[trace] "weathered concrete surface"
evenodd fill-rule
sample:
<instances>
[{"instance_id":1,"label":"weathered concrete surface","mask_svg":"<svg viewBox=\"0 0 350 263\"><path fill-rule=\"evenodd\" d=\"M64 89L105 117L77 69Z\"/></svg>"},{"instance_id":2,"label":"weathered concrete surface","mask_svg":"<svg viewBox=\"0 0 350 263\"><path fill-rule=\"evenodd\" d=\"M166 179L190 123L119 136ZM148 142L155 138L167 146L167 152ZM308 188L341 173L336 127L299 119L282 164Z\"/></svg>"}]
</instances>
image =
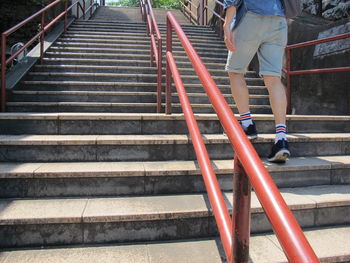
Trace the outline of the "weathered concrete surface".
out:
<instances>
[{"instance_id":1,"label":"weathered concrete surface","mask_svg":"<svg viewBox=\"0 0 350 263\"><path fill-rule=\"evenodd\" d=\"M350 79L349 71L336 73L316 74L296 76L292 76L292 108L294 114L313 114L334 115L339 114L344 115L348 115L350 111L350 91L349 87ZM295 70L309 69L328 68L349 66L348 61L350 55L350 51L349 47L350 39L347 39L304 48L295 49L292 54L292 69ZM289 43L295 43L327 37L349 32L347 29L350 19L345 20L333 23L326 23L315 18L302 17L289 21Z\"/></svg>"}]
</instances>

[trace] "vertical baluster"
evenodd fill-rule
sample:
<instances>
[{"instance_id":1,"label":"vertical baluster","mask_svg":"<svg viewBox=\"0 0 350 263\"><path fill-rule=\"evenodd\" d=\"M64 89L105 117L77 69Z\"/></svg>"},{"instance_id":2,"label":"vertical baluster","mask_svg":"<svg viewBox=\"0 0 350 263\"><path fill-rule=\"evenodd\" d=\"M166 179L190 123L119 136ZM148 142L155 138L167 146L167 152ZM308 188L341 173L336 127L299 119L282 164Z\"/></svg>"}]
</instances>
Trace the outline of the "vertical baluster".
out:
<instances>
[{"instance_id":1,"label":"vertical baluster","mask_svg":"<svg viewBox=\"0 0 350 263\"><path fill-rule=\"evenodd\" d=\"M171 114L171 95L172 83L171 72L170 67L168 61L166 63L166 114ZM172 27L170 22L168 18L167 17L166 30L166 52L172 52Z\"/></svg>"},{"instance_id":2,"label":"vertical baluster","mask_svg":"<svg viewBox=\"0 0 350 263\"><path fill-rule=\"evenodd\" d=\"M235 153L234 162L233 192L232 224L233 234L232 247L233 247L232 256L232 262L239 263L243 263L248 262L249 256L249 248L250 226L251 215L250 214L251 192L252 187L248 178L236 154Z\"/></svg>"},{"instance_id":3,"label":"vertical baluster","mask_svg":"<svg viewBox=\"0 0 350 263\"><path fill-rule=\"evenodd\" d=\"M5 112L6 104L6 65L7 67L6 60L6 35L4 34L2 34L1 39L1 112Z\"/></svg>"},{"instance_id":4,"label":"vertical baluster","mask_svg":"<svg viewBox=\"0 0 350 263\"><path fill-rule=\"evenodd\" d=\"M45 27L45 12L42 12L41 17L41 27L40 44L40 63L43 64L44 47L44 43L45 33L44 29Z\"/></svg>"}]
</instances>

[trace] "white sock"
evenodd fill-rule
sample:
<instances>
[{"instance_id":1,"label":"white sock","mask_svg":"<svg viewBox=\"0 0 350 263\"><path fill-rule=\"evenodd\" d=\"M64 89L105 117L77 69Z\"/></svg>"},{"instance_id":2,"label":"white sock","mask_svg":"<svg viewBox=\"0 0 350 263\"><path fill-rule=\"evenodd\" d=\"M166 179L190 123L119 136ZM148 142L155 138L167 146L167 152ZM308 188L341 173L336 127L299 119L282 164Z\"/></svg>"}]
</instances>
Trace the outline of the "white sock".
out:
<instances>
[{"instance_id":1,"label":"white sock","mask_svg":"<svg viewBox=\"0 0 350 263\"><path fill-rule=\"evenodd\" d=\"M287 141L286 134L286 125L284 124L277 124L276 126L276 130L275 143L279 142L278 141L278 140L282 140L283 139Z\"/></svg>"},{"instance_id":2,"label":"white sock","mask_svg":"<svg viewBox=\"0 0 350 263\"><path fill-rule=\"evenodd\" d=\"M253 123L250 111L247 112L242 114L240 114L240 116L241 124L244 129L248 127L249 125L253 124Z\"/></svg>"}]
</instances>

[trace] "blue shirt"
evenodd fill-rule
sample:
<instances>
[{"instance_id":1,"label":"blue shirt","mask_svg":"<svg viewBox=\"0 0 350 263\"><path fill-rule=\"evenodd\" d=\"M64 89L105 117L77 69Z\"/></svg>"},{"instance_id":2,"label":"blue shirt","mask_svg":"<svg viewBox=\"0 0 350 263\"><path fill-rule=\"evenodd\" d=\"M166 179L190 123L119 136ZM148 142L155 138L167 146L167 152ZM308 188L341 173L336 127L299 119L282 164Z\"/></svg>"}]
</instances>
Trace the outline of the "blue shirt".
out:
<instances>
[{"instance_id":1,"label":"blue shirt","mask_svg":"<svg viewBox=\"0 0 350 263\"><path fill-rule=\"evenodd\" d=\"M248 11L264 16L285 16L284 8L281 0L224 0L225 9L230 6L234 6L238 9L235 17L233 20L233 29L237 26L243 17Z\"/></svg>"}]
</instances>

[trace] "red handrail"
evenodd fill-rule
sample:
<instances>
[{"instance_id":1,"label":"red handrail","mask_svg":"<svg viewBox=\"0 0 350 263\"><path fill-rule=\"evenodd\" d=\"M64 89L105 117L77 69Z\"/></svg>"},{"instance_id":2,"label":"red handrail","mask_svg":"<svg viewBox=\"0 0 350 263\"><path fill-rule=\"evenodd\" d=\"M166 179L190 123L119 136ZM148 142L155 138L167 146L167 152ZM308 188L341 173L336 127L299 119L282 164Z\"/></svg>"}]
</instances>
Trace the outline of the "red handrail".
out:
<instances>
[{"instance_id":1,"label":"red handrail","mask_svg":"<svg viewBox=\"0 0 350 263\"><path fill-rule=\"evenodd\" d=\"M156 64L157 72L157 113L161 113L161 108L162 86L162 38L155 18L150 0L140 0L140 4L141 12L144 22L146 22L147 29L147 33L151 39L151 43L150 62L152 67L154 64L154 59Z\"/></svg>"},{"instance_id":2,"label":"red handrail","mask_svg":"<svg viewBox=\"0 0 350 263\"><path fill-rule=\"evenodd\" d=\"M292 76L297 75L313 74L330 73L343 72L350 71L350 66L346 67L328 68L317 69L299 70L292 70L292 50L298 48L310 46L323 43L344 39L348 38L350 37L350 33L347 33L325 38L309 41L299 43L290 45L287 45L286 50L287 54L286 57L287 59L286 64L286 68L282 70L286 74L287 82L287 100L288 102L287 113L291 113L292 98L291 94L292 84Z\"/></svg>"},{"instance_id":3,"label":"red handrail","mask_svg":"<svg viewBox=\"0 0 350 263\"><path fill-rule=\"evenodd\" d=\"M76 2L68 7L68 0L59 0L55 0L31 16L14 26L8 30L2 33L1 38L1 88L0 111L4 113L6 106L6 71L7 65L13 61L16 57L33 43L36 39L40 38L40 60L43 64L44 48L44 36L46 31L50 28L60 19L64 16L64 30L66 33L67 27L67 14L73 7L77 5L77 18L79 18L79 8L82 9L84 19L86 14L89 10L92 15L93 7L93 0L90 0L90 7L85 11L85 1L89 0L83 0L83 8L79 2ZM7 37L40 15L41 15L41 28L39 32L31 39L20 49L14 54L10 58L6 59L6 49L7 45L6 43ZM45 26L45 12L56 5L62 1L66 2L65 3L64 11L62 12L49 23Z\"/></svg>"},{"instance_id":4,"label":"red handrail","mask_svg":"<svg viewBox=\"0 0 350 263\"><path fill-rule=\"evenodd\" d=\"M196 121L189 101L181 78L179 72L172 54L169 50L166 55L168 65L173 77L187 125L196 154L199 165L204 181L208 194L208 195L219 230L222 242L224 244L224 248L228 258L231 258L231 249L232 245L231 230L231 226L232 222L226 205L216 176L213 168L210 162L209 156Z\"/></svg>"},{"instance_id":5,"label":"red handrail","mask_svg":"<svg viewBox=\"0 0 350 263\"><path fill-rule=\"evenodd\" d=\"M180 26L170 11L167 16L167 53L172 51L172 30L175 31L191 62L221 122L234 149L236 154L244 169L266 214L287 257L290 262L320 262L309 244L296 220L283 199L275 184L252 145L241 128L232 111L208 71ZM167 97L170 95L171 83L167 77ZM225 249L227 255L229 260L233 260L234 257L230 258L230 252ZM226 249L228 244L223 244ZM171 101L168 97L166 101Z\"/></svg>"}]
</instances>

